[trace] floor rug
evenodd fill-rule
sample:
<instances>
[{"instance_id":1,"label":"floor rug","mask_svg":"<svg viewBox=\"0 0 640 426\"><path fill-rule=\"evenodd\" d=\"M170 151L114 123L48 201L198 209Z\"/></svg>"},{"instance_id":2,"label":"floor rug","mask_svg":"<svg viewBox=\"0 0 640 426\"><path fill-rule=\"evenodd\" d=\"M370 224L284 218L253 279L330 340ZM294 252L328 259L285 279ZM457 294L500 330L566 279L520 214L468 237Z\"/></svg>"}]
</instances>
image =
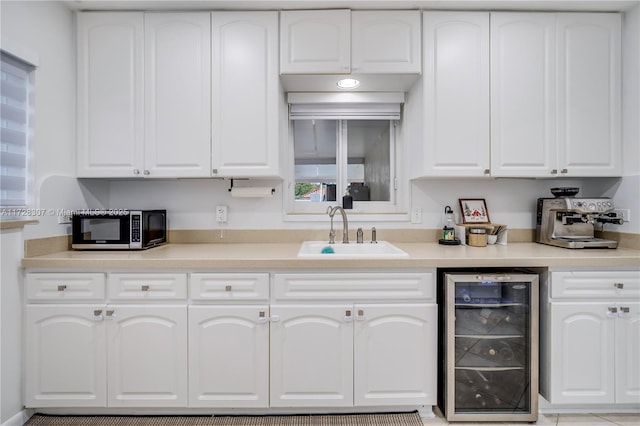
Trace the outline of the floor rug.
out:
<instances>
[{"instance_id":1,"label":"floor rug","mask_svg":"<svg viewBox=\"0 0 640 426\"><path fill-rule=\"evenodd\" d=\"M255 416L116 416L63 416L35 414L24 426L423 426L423 422L417 412L410 413L318 415Z\"/></svg>"}]
</instances>

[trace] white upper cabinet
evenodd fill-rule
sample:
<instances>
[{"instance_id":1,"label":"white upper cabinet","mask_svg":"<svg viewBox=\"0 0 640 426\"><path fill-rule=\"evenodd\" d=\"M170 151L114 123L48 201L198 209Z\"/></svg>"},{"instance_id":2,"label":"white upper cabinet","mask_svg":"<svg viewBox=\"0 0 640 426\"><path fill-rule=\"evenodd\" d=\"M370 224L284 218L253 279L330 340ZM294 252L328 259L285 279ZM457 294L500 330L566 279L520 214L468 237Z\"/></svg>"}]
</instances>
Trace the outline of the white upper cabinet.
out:
<instances>
[{"instance_id":1,"label":"white upper cabinet","mask_svg":"<svg viewBox=\"0 0 640 426\"><path fill-rule=\"evenodd\" d=\"M491 172L493 176L569 177L616 176L621 174L621 18L619 14L592 13L491 13Z\"/></svg>"},{"instance_id":2,"label":"white upper cabinet","mask_svg":"<svg viewBox=\"0 0 640 426\"><path fill-rule=\"evenodd\" d=\"M78 177L210 177L210 108L210 13L198 13L85 12L78 14Z\"/></svg>"},{"instance_id":3,"label":"white upper cabinet","mask_svg":"<svg viewBox=\"0 0 640 426\"><path fill-rule=\"evenodd\" d=\"M411 11L353 11L351 15L351 44L352 48L351 65L352 72L362 74L393 73L412 73L419 74L421 70L421 42L420 11L415 10Z\"/></svg>"},{"instance_id":4,"label":"white upper cabinet","mask_svg":"<svg viewBox=\"0 0 640 426\"><path fill-rule=\"evenodd\" d=\"M280 32L280 74L287 74L384 74L421 74L421 31L419 11L363 11L337 10L307 10L305 11L281 11Z\"/></svg>"},{"instance_id":5,"label":"white upper cabinet","mask_svg":"<svg viewBox=\"0 0 640 426\"><path fill-rule=\"evenodd\" d=\"M285 74L345 74L350 72L351 48L351 11L346 10L321 10L283 11L280 15L280 44L281 48L280 61L280 73Z\"/></svg>"},{"instance_id":6,"label":"white upper cabinet","mask_svg":"<svg viewBox=\"0 0 640 426\"><path fill-rule=\"evenodd\" d=\"M423 16L424 73L423 78L423 98L424 114L422 122L424 131L423 154L418 161L421 167L417 171L418 176L482 176L489 173L489 154L490 150L489 127L489 12L425 12Z\"/></svg>"},{"instance_id":7,"label":"white upper cabinet","mask_svg":"<svg viewBox=\"0 0 640 426\"><path fill-rule=\"evenodd\" d=\"M279 123L280 103L278 65L278 12L213 12L212 17L212 123L212 162L213 176L226 177L275 177L279 175Z\"/></svg>"},{"instance_id":8,"label":"white upper cabinet","mask_svg":"<svg viewBox=\"0 0 640 426\"><path fill-rule=\"evenodd\" d=\"M615 176L621 173L621 14L564 13L557 15L557 38L558 59L557 104L558 170L561 175L574 176Z\"/></svg>"},{"instance_id":9,"label":"white upper cabinet","mask_svg":"<svg viewBox=\"0 0 640 426\"><path fill-rule=\"evenodd\" d=\"M143 168L143 14L138 12L89 12L78 14L77 29L78 38L77 53L78 90L77 95L77 173L78 177L133 177L136 170L140 173Z\"/></svg>"},{"instance_id":10,"label":"white upper cabinet","mask_svg":"<svg viewBox=\"0 0 640 426\"><path fill-rule=\"evenodd\" d=\"M556 147L555 126L555 14L545 13L491 13L491 175L496 176L550 176L555 164Z\"/></svg>"},{"instance_id":11,"label":"white upper cabinet","mask_svg":"<svg viewBox=\"0 0 640 426\"><path fill-rule=\"evenodd\" d=\"M210 177L210 148L211 144L210 127L210 71L211 57L210 34L210 13L147 13L145 17L145 159L144 174L150 177Z\"/></svg>"}]
</instances>

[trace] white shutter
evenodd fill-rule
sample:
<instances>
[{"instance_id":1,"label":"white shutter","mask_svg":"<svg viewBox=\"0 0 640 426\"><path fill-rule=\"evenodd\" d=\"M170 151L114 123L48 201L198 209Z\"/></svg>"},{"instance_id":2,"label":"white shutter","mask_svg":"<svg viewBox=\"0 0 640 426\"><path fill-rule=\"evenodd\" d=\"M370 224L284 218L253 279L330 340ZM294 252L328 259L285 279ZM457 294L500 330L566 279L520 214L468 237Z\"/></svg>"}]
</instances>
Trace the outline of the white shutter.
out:
<instances>
[{"instance_id":1,"label":"white shutter","mask_svg":"<svg viewBox=\"0 0 640 426\"><path fill-rule=\"evenodd\" d=\"M31 106L30 97L30 74L34 67L2 52L0 68L1 72L0 89L0 206L4 207L15 206L27 206L28 175Z\"/></svg>"}]
</instances>

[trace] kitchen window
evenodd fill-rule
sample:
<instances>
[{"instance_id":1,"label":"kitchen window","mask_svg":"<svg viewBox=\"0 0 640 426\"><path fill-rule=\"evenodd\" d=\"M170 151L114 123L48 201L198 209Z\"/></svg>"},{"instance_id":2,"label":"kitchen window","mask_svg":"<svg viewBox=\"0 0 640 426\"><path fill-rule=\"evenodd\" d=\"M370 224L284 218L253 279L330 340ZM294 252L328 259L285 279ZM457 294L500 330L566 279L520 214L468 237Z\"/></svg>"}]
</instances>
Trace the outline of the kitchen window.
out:
<instances>
[{"instance_id":1,"label":"kitchen window","mask_svg":"<svg viewBox=\"0 0 640 426\"><path fill-rule=\"evenodd\" d=\"M287 202L288 219L295 220L292 216L301 215L309 219L312 214L325 215L328 206L342 205L342 197L348 192L353 198L353 209L347 212L353 220L359 214L368 214L367 219L372 219L371 214L397 214L402 212L402 192L398 185L398 128L400 121L401 104L396 102L386 103L375 102L355 103L338 103L330 102L306 103L290 104L290 161L293 166L289 174Z\"/></svg>"},{"instance_id":2,"label":"kitchen window","mask_svg":"<svg viewBox=\"0 0 640 426\"><path fill-rule=\"evenodd\" d=\"M1 109L0 132L0 208L10 211L10 207L27 207L30 201L31 173L30 169L32 153L31 140L33 132L33 76L34 66L2 51L0 57L0 105Z\"/></svg>"}]
</instances>

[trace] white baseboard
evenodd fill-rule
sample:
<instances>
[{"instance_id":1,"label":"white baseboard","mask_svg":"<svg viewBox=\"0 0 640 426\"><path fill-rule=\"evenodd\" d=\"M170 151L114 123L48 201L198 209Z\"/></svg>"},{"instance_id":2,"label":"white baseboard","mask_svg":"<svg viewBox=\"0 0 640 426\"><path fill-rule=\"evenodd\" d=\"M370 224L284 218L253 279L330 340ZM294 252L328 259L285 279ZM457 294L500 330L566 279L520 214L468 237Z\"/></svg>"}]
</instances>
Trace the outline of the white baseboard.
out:
<instances>
[{"instance_id":1,"label":"white baseboard","mask_svg":"<svg viewBox=\"0 0 640 426\"><path fill-rule=\"evenodd\" d=\"M23 426L27 421L33 414L31 410L24 409L19 412L0 425L1 426Z\"/></svg>"}]
</instances>

